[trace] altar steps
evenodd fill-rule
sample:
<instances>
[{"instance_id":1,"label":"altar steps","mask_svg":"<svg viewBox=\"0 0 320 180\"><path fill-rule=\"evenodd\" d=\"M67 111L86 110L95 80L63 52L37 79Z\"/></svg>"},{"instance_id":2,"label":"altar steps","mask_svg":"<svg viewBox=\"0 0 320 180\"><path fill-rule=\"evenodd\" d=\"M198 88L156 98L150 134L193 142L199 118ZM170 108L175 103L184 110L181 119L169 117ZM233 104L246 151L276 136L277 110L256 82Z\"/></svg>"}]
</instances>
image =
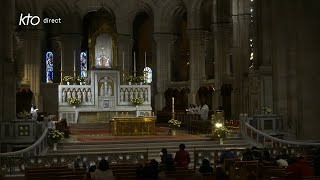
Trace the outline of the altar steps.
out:
<instances>
[{"instance_id":1,"label":"altar steps","mask_svg":"<svg viewBox=\"0 0 320 180\"><path fill-rule=\"evenodd\" d=\"M203 137L198 139L176 139L146 140L130 140L122 141L102 142L77 142L59 143L57 151L48 150L47 155L67 155L88 154L107 153L130 152L144 152L148 151L148 159L155 159L160 161L159 153L162 148L167 148L168 152L174 154L178 149L179 144L183 143L186 145L186 149L190 154L193 163L194 154L193 153L195 149L208 150L234 149L242 149L246 148L250 146L247 142L238 137L227 138L221 146L218 141L215 141L210 138Z\"/></svg>"}]
</instances>

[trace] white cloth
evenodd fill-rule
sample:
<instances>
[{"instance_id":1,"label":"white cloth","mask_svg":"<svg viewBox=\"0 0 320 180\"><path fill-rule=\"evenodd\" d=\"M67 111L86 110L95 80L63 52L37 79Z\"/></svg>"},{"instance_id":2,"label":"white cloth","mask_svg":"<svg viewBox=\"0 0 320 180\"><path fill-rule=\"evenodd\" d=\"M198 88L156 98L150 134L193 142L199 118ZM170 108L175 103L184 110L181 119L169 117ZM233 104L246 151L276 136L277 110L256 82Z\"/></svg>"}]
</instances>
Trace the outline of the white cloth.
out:
<instances>
[{"instance_id":1,"label":"white cloth","mask_svg":"<svg viewBox=\"0 0 320 180\"><path fill-rule=\"evenodd\" d=\"M287 161L283 159L280 159L275 162L279 165L277 166L286 167L288 166L288 162Z\"/></svg>"},{"instance_id":2,"label":"white cloth","mask_svg":"<svg viewBox=\"0 0 320 180\"><path fill-rule=\"evenodd\" d=\"M47 125L49 130L55 130L56 128L55 122L51 120L52 121L48 121Z\"/></svg>"},{"instance_id":3,"label":"white cloth","mask_svg":"<svg viewBox=\"0 0 320 180\"><path fill-rule=\"evenodd\" d=\"M209 108L206 104L204 105L203 105L200 111L202 121L203 120L208 120L208 116Z\"/></svg>"}]
</instances>

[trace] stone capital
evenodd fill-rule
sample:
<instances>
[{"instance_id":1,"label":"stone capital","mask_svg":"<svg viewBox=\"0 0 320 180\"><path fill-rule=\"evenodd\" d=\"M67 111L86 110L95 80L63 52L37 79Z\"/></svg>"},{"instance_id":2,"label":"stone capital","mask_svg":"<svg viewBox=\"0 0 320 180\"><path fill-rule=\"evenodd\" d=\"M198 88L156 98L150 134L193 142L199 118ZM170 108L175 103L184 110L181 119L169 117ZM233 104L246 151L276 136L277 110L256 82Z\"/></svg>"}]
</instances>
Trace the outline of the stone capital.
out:
<instances>
[{"instance_id":1,"label":"stone capital","mask_svg":"<svg viewBox=\"0 0 320 180\"><path fill-rule=\"evenodd\" d=\"M170 44L174 43L177 39L177 36L172 34L162 33L155 33L154 32L153 37L157 44L166 43Z\"/></svg>"}]
</instances>

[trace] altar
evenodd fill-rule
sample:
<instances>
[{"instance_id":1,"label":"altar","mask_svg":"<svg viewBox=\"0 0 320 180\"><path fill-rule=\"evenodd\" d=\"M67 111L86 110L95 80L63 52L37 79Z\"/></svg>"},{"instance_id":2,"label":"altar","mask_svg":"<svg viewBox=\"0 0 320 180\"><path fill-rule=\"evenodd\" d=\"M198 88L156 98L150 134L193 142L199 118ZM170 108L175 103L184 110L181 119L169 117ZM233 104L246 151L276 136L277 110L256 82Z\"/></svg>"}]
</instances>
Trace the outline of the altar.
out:
<instances>
[{"instance_id":1,"label":"altar","mask_svg":"<svg viewBox=\"0 0 320 180\"><path fill-rule=\"evenodd\" d=\"M151 99L151 85L147 84L141 85L130 85L120 84L120 70L110 69L95 69L88 72L89 77L86 85L79 85L75 84L71 85L59 85L58 96L59 94L59 117L67 120L68 125L80 123L102 123L109 122L117 113L119 114L123 113L132 116L142 116L146 114L152 114ZM81 102L78 106L74 106L69 103L69 100L77 98ZM132 103L132 99L139 98L143 101L138 107ZM90 118L83 116L90 114ZM97 121L94 121L96 117ZM80 118L81 122L78 122Z\"/></svg>"},{"instance_id":2,"label":"altar","mask_svg":"<svg viewBox=\"0 0 320 180\"><path fill-rule=\"evenodd\" d=\"M154 135L155 133L155 127L156 117L152 116L147 116L145 117L114 117L113 119L114 123L113 130L113 135Z\"/></svg>"}]
</instances>

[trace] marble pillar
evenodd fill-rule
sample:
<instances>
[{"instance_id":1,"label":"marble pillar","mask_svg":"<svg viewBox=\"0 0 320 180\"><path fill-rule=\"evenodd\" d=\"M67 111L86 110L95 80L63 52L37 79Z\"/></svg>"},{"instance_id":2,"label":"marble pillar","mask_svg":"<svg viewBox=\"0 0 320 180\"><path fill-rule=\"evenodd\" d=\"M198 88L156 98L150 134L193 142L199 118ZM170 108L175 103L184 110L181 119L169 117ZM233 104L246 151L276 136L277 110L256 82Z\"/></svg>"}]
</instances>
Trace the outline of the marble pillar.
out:
<instances>
[{"instance_id":1,"label":"marble pillar","mask_svg":"<svg viewBox=\"0 0 320 180\"><path fill-rule=\"evenodd\" d=\"M156 80L155 105L155 109L156 111L160 111L165 106L165 102L164 93L166 90L168 86L169 74L170 76L169 69L169 65L168 65L171 61L171 57L170 53L172 52L173 48L173 44L177 39L176 35L170 34L164 34L158 33L160 34L154 34L154 38L156 45L156 70L155 75Z\"/></svg>"},{"instance_id":2,"label":"marble pillar","mask_svg":"<svg viewBox=\"0 0 320 180\"><path fill-rule=\"evenodd\" d=\"M13 58L13 35L15 27L15 1L3 1L2 5L2 9L1 24L1 35L0 33L1 38L0 63L0 87L1 85L0 92L0 121L10 121L16 119L16 80L15 65L15 61Z\"/></svg>"},{"instance_id":3,"label":"marble pillar","mask_svg":"<svg viewBox=\"0 0 320 180\"><path fill-rule=\"evenodd\" d=\"M187 30L188 35L190 40L190 78L189 80L190 84L189 89L190 87L190 92L188 95L188 104L200 104L200 100L198 99L197 98L197 92L201 86L201 82L202 82L206 79L205 72L205 60L206 54L205 56L206 50L205 44L206 38L206 34L204 31L198 30Z\"/></svg>"}]
</instances>

